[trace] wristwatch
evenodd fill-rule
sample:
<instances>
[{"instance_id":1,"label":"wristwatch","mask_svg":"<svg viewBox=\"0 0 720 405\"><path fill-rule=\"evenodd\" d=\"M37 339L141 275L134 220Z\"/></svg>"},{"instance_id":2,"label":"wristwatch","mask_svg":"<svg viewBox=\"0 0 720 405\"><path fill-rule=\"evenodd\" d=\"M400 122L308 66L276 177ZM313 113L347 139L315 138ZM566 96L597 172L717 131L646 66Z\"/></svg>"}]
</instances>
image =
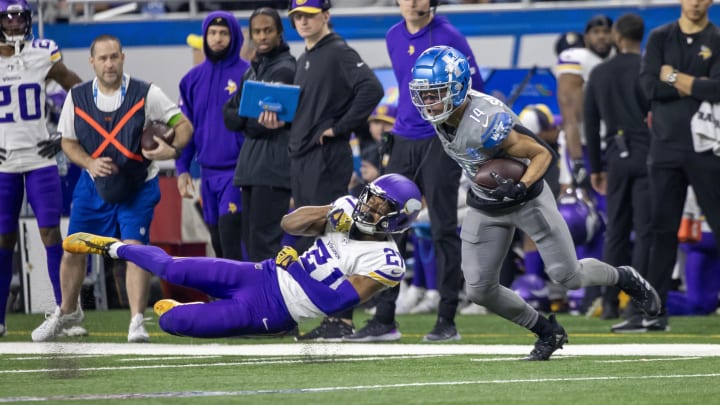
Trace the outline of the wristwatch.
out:
<instances>
[{"instance_id":1,"label":"wristwatch","mask_svg":"<svg viewBox=\"0 0 720 405\"><path fill-rule=\"evenodd\" d=\"M665 77L665 82L671 85L673 85L676 83L677 79L677 70L675 69Z\"/></svg>"}]
</instances>

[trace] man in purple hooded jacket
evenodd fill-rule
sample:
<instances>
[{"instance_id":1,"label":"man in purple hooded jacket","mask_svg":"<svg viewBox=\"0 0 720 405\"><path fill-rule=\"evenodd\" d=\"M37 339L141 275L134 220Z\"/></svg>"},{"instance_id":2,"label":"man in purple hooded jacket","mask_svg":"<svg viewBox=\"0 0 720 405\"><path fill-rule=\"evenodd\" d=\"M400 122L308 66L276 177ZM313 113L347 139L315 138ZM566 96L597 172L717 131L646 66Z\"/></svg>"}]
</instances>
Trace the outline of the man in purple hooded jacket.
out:
<instances>
[{"instance_id":1,"label":"man in purple hooded jacket","mask_svg":"<svg viewBox=\"0 0 720 405\"><path fill-rule=\"evenodd\" d=\"M238 89L238 84L250 64L238 56L244 40L239 23L230 12L218 11L209 13L202 24L203 50L206 57L205 61L195 66L180 81L180 106L195 128L193 139L176 161L176 168L178 175L178 190L183 198L192 198L194 189L189 172L190 163L195 155L201 168L201 196L203 204L203 216L210 229L212 245L217 257L242 260L241 231L241 191L232 184L236 162L244 137L242 133L228 130L223 123L223 105Z\"/></svg>"}]
</instances>

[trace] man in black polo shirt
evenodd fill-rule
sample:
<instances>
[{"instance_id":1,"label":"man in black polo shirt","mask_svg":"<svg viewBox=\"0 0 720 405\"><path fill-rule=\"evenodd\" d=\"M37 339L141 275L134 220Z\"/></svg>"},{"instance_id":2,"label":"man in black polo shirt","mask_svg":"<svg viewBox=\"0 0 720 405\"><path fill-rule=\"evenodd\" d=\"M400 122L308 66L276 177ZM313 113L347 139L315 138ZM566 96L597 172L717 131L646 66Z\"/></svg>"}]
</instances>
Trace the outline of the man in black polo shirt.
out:
<instances>
[{"instance_id":1,"label":"man in black polo shirt","mask_svg":"<svg viewBox=\"0 0 720 405\"><path fill-rule=\"evenodd\" d=\"M585 90L584 111L584 122L588 156L591 168L591 185L599 194L607 196L607 225L603 256L606 262L615 266L631 264L644 277L647 273L650 238L649 188L646 164L650 133L645 121L650 104L642 92L638 83L641 60L641 44L644 32L644 22L640 15L629 13L620 17L612 26L612 35L618 53L610 59L598 65L591 73ZM603 315L618 317L618 288L607 286L605 290L603 302ZM629 328L635 328L642 319L639 312L623 323L613 326L613 331L619 332ZM607 130L606 167L603 160L600 133L601 121L605 122ZM632 231L636 235L632 244L630 238Z\"/></svg>"},{"instance_id":2,"label":"man in black polo shirt","mask_svg":"<svg viewBox=\"0 0 720 405\"><path fill-rule=\"evenodd\" d=\"M690 123L691 119L702 101L720 102L720 29L708 20L708 11L712 0L681 0L681 15L679 19L653 30L649 36L641 70L641 86L652 103L651 138L649 157L650 196L652 207L652 240L649 265L648 279L658 291L663 302L664 314L655 319L643 319L640 332L649 330L668 331L666 304L678 243L677 233L681 219L688 183L692 186L709 225L716 235L720 232L720 188L717 183L720 176L720 157L709 151L699 153L694 151Z\"/></svg>"}]
</instances>

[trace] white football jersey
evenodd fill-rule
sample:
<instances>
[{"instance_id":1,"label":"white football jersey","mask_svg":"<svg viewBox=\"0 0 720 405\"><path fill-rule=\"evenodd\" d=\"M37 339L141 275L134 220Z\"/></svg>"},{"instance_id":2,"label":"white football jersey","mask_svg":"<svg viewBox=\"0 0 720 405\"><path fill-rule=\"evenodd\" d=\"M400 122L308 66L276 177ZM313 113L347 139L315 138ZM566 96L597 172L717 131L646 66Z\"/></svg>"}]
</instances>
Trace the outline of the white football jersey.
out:
<instances>
[{"instance_id":1,"label":"white football jersey","mask_svg":"<svg viewBox=\"0 0 720 405\"><path fill-rule=\"evenodd\" d=\"M350 239L348 233L334 231L329 223L325 233L317 238L312 246L300 256L299 260L305 270L313 278L325 284L332 289L336 289L341 282L351 275L360 275L369 277L389 287L394 287L400 282L405 272L405 263L393 239L389 235L385 241L363 241ZM291 277L289 273L278 268L278 278L280 289L289 311L294 320L299 321L309 318L314 318L326 315L310 300L300 284ZM336 201L334 207L342 206L350 216L357 201L355 197L347 196Z\"/></svg>"},{"instance_id":2,"label":"white football jersey","mask_svg":"<svg viewBox=\"0 0 720 405\"><path fill-rule=\"evenodd\" d=\"M555 76L559 77L564 74L571 74L580 75L583 79L585 84L588 81L590 73L597 65L603 61L602 58L587 48L568 48L559 55L557 64L555 67Z\"/></svg>"},{"instance_id":3,"label":"white football jersey","mask_svg":"<svg viewBox=\"0 0 720 405\"><path fill-rule=\"evenodd\" d=\"M8 151L7 161L0 165L0 172L19 172L33 170L37 168L56 164L54 159L43 158L37 155L37 142L49 139L45 107L46 95L46 81L47 75L53 64L63 59L59 49L54 41L47 39L38 39L26 42L20 53L9 57L0 57L0 69L3 73L0 85L0 146Z\"/></svg>"}]
</instances>

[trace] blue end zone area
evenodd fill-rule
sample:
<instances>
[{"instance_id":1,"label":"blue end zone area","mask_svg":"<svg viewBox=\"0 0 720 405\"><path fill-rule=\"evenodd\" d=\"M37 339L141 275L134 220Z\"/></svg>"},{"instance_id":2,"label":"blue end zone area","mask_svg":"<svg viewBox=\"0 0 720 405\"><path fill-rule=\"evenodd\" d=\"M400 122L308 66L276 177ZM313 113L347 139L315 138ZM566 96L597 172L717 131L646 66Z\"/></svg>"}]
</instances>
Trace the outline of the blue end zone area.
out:
<instances>
[{"instance_id":1,"label":"blue end zone area","mask_svg":"<svg viewBox=\"0 0 720 405\"><path fill-rule=\"evenodd\" d=\"M680 7L676 4L641 8L620 6L599 8L539 9L494 11L488 10L469 12L453 12L451 6L440 6L437 13L445 16L466 36L524 35L529 34L557 33L569 31L582 31L587 20L595 14L604 13L614 19L627 12L634 12L643 16L648 30L678 18ZM155 20L124 22L81 23L48 25L44 27L45 37L53 39L65 49L89 47L92 39L101 34L111 34L120 38L125 46L177 46L184 45L188 32L201 33L201 20ZM332 15L332 21L336 31L348 40L369 39L383 39L388 29L400 20L399 14L362 16ZM283 18L286 40L291 41L302 40L290 25L288 18ZM711 21L720 21L720 8L711 8L709 12ZM248 26L247 17L238 17L243 28ZM36 26L34 32L38 32Z\"/></svg>"}]
</instances>

